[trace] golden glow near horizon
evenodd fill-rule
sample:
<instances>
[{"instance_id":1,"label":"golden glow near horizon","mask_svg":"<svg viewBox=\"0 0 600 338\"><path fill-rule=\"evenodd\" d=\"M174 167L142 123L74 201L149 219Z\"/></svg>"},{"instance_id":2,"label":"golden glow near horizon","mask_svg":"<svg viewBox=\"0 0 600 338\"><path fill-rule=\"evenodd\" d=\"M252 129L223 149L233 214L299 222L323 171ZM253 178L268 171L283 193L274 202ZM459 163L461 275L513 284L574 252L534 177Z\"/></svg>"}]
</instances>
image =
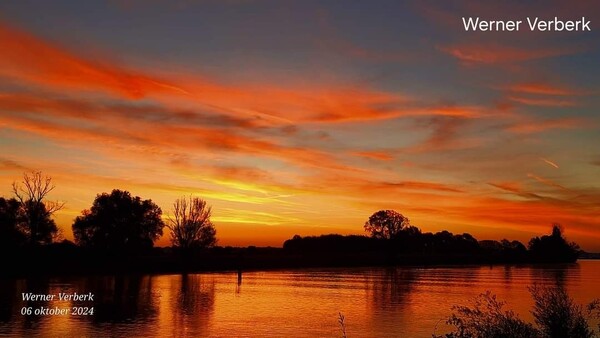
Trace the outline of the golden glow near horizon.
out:
<instances>
[{"instance_id":1,"label":"golden glow near horizon","mask_svg":"<svg viewBox=\"0 0 600 338\"><path fill-rule=\"evenodd\" d=\"M61 8L47 8L43 23L31 19L36 15L16 6L0 5L0 147L0 195L10 196L10 184L28 170L40 170L53 177L57 187L50 197L67 203L56 216L64 237L72 240L71 221L91 204L96 194L119 188L159 204L167 219L173 200L188 194L205 198L212 207L220 245L280 245L295 234L312 235L331 233L362 234L364 221L378 209L396 209L424 231L468 232L479 238L526 240L549 231L553 222L564 224L566 235L587 250L600 251L600 175L598 99L598 51L585 47L598 33L576 35L578 39L556 34L483 35L462 33L450 18L462 10L472 10L467 3L443 9L424 4L395 11L409 16L403 21L378 12L364 18L363 30L347 25L355 13L298 2L288 22L274 19L291 15L282 5L256 9L263 25L248 22L243 7L249 4L189 4L185 12L162 3L139 7L134 1L125 8L119 5L89 9L83 3L64 13L96 13L116 26L100 28L78 20L53 25ZM498 4L493 10L497 14L508 9ZM410 35L401 22L413 24ZM167 234L157 244L169 245Z\"/></svg>"}]
</instances>

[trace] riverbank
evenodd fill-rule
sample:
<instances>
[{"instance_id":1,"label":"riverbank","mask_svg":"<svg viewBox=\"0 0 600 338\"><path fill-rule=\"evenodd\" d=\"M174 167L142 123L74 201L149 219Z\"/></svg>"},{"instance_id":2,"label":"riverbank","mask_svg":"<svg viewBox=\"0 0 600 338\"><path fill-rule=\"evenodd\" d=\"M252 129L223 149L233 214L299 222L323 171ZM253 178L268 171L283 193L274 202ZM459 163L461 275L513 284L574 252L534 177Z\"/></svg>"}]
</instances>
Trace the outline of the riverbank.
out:
<instances>
[{"instance_id":1,"label":"riverbank","mask_svg":"<svg viewBox=\"0 0 600 338\"><path fill-rule=\"evenodd\" d=\"M240 271L281 269L392 266L481 265L563 263L574 262L574 260L546 260L525 256L510 256L487 253L455 254L447 253L442 254L428 253L391 253L383 251L343 252L296 252L274 247L220 247L194 252L182 252L168 248L155 248L142 253L112 252L93 251L73 246L52 246L31 248L2 253L5 259L15 259L6 265L3 275L13 277L116 274L129 273L158 274L173 274L218 271Z\"/></svg>"}]
</instances>

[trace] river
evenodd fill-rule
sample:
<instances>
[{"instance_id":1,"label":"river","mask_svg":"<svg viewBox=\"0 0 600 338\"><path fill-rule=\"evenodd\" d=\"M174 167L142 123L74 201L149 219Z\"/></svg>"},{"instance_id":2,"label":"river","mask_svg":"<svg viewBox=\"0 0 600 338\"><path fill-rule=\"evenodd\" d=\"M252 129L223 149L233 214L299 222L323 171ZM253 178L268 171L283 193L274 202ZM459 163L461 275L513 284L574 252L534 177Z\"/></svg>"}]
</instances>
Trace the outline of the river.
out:
<instances>
[{"instance_id":1,"label":"river","mask_svg":"<svg viewBox=\"0 0 600 338\"><path fill-rule=\"evenodd\" d=\"M239 280L237 273L211 273L180 275L104 276L22 279L0 279L0 336L57 336L204 337L341 337L338 315L344 314L347 337L430 337L435 329L438 334L445 331L444 321L451 313L452 305L468 304L475 296L489 290L508 303L505 308L515 310L523 319L532 320L530 310L533 303L527 288L535 284L548 285L560 283L578 303L586 303L600 296L600 261L582 260L575 264L524 266L493 266L318 269L257 272L244 272ZM93 301L58 300L59 294L70 295L93 294ZM55 300L23 301L23 292L54 296ZM34 314L41 309L67 310L69 314ZM73 311L85 310L88 314L74 315Z\"/></svg>"}]
</instances>

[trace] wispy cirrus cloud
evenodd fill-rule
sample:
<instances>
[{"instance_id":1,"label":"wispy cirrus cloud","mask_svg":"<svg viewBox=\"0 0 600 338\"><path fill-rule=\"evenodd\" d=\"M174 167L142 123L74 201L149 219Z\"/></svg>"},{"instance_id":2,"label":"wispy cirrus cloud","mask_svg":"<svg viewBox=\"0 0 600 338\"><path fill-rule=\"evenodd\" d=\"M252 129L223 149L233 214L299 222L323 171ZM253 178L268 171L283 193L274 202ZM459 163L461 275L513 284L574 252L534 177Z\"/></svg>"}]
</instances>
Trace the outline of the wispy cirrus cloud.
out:
<instances>
[{"instance_id":1,"label":"wispy cirrus cloud","mask_svg":"<svg viewBox=\"0 0 600 338\"><path fill-rule=\"evenodd\" d=\"M557 169L561 168L555 163L555 162L545 158L540 158L540 160L552 167L556 168Z\"/></svg>"},{"instance_id":2,"label":"wispy cirrus cloud","mask_svg":"<svg viewBox=\"0 0 600 338\"><path fill-rule=\"evenodd\" d=\"M281 87L263 83L243 85L226 85L202 76L180 75L168 78L128 67L109 60L84 57L58 44L48 42L28 33L5 24L0 24L0 36L8 45L0 51L0 76L5 76L25 84L41 86L50 91L66 90L72 93L100 93L124 100L152 100L170 107L185 106L188 113L190 106L215 114L253 120L264 125L284 125L292 123L328 123L369 121L418 116L452 116L479 117L481 108L469 106L432 106L403 94L374 90L361 85L315 84L310 87Z\"/></svg>"},{"instance_id":3,"label":"wispy cirrus cloud","mask_svg":"<svg viewBox=\"0 0 600 338\"><path fill-rule=\"evenodd\" d=\"M463 43L451 45L443 45L438 47L439 50L449 55L466 64L499 64L521 62L573 54L583 51L583 48L561 47L543 47L529 48L514 46L480 42L475 42L471 43Z\"/></svg>"},{"instance_id":4,"label":"wispy cirrus cloud","mask_svg":"<svg viewBox=\"0 0 600 338\"><path fill-rule=\"evenodd\" d=\"M373 160L384 161L389 161L393 159L394 158L393 154L389 151L367 150L365 151L355 151L351 152L351 154L356 156L365 158Z\"/></svg>"},{"instance_id":5,"label":"wispy cirrus cloud","mask_svg":"<svg viewBox=\"0 0 600 338\"><path fill-rule=\"evenodd\" d=\"M45 41L16 28L0 23L0 37L5 47L0 52L0 76L8 77L21 82L34 84L52 90L63 89L75 92L99 92L125 99L136 100L144 98L150 98L170 105L179 102L197 104L199 108L211 110L215 113L262 119L268 123L357 121L371 119L387 119L399 116L405 113L398 108L408 100L405 96L349 86L314 88L283 88L262 84L240 85L235 86L227 85L201 77L180 76L175 79L166 79L141 70L135 70L108 60L94 59L78 55L65 47Z\"/></svg>"},{"instance_id":6,"label":"wispy cirrus cloud","mask_svg":"<svg viewBox=\"0 0 600 338\"><path fill-rule=\"evenodd\" d=\"M520 134L526 134L543 132L549 130L572 129L578 128L585 127L585 120L580 118L572 117L566 117L564 118L560 118L531 121L524 120L511 125L506 128L509 132Z\"/></svg>"},{"instance_id":7,"label":"wispy cirrus cloud","mask_svg":"<svg viewBox=\"0 0 600 338\"><path fill-rule=\"evenodd\" d=\"M558 86L554 84L543 82L526 82L524 83L518 83L503 87L499 87L508 91L523 94L537 94L541 95L564 96L574 96L585 95L589 93L588 91L574 88L569 88L565 86Z\"/></svg>"},{"instance_id":8,"label":"wispy cirrus cloud","mask_svg":"<svg viewBox=\"0 0 600 338\"><path fill-rule=\"evenodd\" d=\"M564 190L570 190L565 187L564 186L557 183L552 180L536 175L532 173L528 173L527 176L528 177L535 180L536 181L545 185L557 188Z\"/></svg>"},{"instance_id":9,"label":"wispy cirrus cloud","mask_svg":"<svg viewBox=\"0 0 600 338\"><path fill-rule=\"evenodd\" d=\"M577 105L576 101L562 99L544 98L537 98L514 96L509 96L508 99L515 102L522 104L531 106L554 107L572 107Z\"/></svg>"},{"instance_id":10,"label":"wispy cirrus cloud","mask_svg":"<svg viewBox=\"0 0 600 338\"><path fill-rule=\"evenodd\" d=\"M168 124L155 123L150 121L130 120L121 117L100 125L96 124L87 125L53 122L42 120L30 115L0 115L0 122L10 126L9 128L35 134L55 140L69 142L87 142L91 145L103 146L109 144L128 145L151 151L176 152L198 151L227 152L246 154L271 158L307 166L328 167L343 170L352 170L338 163L332 156L319 150L283 145L276 142L249 136L239 133L234 133L231 129L209 128L198 125ZM132 124L136 125L136 129L128 128Z\"/></svg>"},{"instance_id":11,"label":"wispy cirrus cloud","mask_svg":"<svg viewBox=\"0 0 600 338\"><path fill-rule=\"evenodd\" d=\"M30 170L30 168L22 164L17 161L7 158L0 158L0 170L7 170L14 171L12 170L26 171Z\"/></svg>"},{"instance_id":12,"label":"wispy cirrus cloud","mask_svg":"<svg viewBox=\"0 0 600 338\"><path fill-rule=\"evenodd\" d=\"M0 39L4 45L0 53L0 75L8 77L20 79L40 85L83 91L98 90L132 99L138 99L144 97L149 92L157 92L169 91L181 93L185 93L184 90L162 80L120 67L110 63L97 60L85 59L72 54L69 50L44 41L30 34L0 22Z\"/></svg>"},{"instance_id":13,"label":"wispy cirrus cloud","mask_svg":"<svg viewBox=\"0 0 600 338\"><path fill-rule=\"evenodd\" d=\"M516 103L528 106L555 107L572 107L581 105L582 97L590 94L589 91L579 88L570 88L566 86L547 82L541 82L523 82L505 86L499 86L495 88L506 92L506 99Z\"/></svg>"},{"instance_id":14,"label":"wispy cirrus cloud","mask_svg":"<svg viewBox=\"0 0 600 338\"><path fill-rule=\"evenodd\" d=\"M172 108L158 104L108 100L90 100L83 98L73 98L41 92L6 92L0 94L0 109L6 112L23 113L43 113L49 117L78 119L93 122L123 117L127 119L163 123L199 124L210 127L253 128L261 128L256 120L251 118L239 118L234 116L211 114L192 109Z\"/></svg>"}]
</instances>

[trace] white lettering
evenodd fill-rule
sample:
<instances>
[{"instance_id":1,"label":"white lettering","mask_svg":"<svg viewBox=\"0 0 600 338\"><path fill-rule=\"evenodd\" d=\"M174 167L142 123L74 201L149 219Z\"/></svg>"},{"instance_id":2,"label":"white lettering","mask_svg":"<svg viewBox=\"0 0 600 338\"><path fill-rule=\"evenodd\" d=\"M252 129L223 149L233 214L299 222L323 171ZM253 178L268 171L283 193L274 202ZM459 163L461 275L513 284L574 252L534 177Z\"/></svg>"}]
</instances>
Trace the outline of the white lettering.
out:
<instances>
[{"instance_id":1,"label":"white lettering","mask_svg":"<svg viewBox=\"0 0 600 338\"><path fill-rule=\"evenodd\" d=\"M480 20L479 16L474 19L471 17L468 18L462 17L463 24L465 31L477 31L477 30L485 32L486 31L518 31L520 28L521 21L505 20L507 21L497 20Z\"/></svg>"}]
</instances>

